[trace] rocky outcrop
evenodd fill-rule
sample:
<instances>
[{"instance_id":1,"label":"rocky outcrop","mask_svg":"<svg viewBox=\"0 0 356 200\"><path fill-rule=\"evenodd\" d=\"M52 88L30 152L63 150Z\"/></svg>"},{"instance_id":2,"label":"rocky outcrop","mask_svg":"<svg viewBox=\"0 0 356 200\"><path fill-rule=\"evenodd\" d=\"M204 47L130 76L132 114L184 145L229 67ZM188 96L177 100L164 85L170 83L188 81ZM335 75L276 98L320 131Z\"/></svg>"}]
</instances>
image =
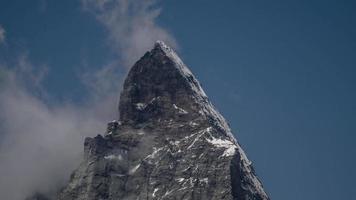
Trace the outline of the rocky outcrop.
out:
<instances>
[{"instance_id":1,"label":"rocky outcrop","mask_svg":"<svg viewBox=\"0 0 356 200\"><path fill-rule=\"evenodd\" d=\"M83 161L79 167L72 175L69 183L58 195L58 200L78 200L123 199L127 200L146 199L169 199L254 200L269 200L254 172L253 167L231 132L229 127L225 120L212 105L195 77L183 63L174 51L162 42L157 42L152 50L144 55L132 68L127 76L121 96L119 105L120 121L109 122L107 131L103 136L99 135L93 138L85 138L85 153Z\"/></svg>"}]
</instances>

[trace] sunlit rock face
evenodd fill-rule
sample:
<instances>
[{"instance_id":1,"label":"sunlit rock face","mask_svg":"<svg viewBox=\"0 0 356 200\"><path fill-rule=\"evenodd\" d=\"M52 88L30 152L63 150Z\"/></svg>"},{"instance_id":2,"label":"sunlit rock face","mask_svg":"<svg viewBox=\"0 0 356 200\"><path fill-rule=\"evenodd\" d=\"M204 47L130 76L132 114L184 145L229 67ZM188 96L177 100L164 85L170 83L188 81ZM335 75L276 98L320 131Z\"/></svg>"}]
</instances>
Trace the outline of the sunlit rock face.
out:
<instances>
[{"instance_id":1,"label":"sunlit rock face","mask_svg":"<svg viewBox=\"0 0 356 200\"><path fill-rule=\"evenodd\" d=\"M107 132L94 138L86 138L84 148L85 153L83 161L78 169L72 174L70 182L58 195L59 200L78 200L123 199L127 200L148 199L185 199L265 200L269 199L255 175L250 162L232 134L228 125L225 120L212 105L195 77L173 50L162 42L158 41L152 50L148 52L132 67L125 81L119 104L120 120L109 122Z\"/></svg>"}]
</instances>

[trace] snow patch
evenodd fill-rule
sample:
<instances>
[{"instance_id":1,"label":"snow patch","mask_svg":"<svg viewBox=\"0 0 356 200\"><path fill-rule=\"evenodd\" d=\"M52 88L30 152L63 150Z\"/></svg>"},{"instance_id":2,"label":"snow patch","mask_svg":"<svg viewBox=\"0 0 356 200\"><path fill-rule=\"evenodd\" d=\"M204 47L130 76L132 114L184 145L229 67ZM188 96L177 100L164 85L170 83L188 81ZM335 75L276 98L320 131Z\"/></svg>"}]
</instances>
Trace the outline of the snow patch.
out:
<instances>
[{"instance_id":1,"label":"snow patch","mask_svg":"<svg viewBox=\"0 0 356 200\"><path fill-rule=\"evenodd\" d=\"M178 110L178 113L181 114L187 114L189 113L185 110L179 107L175 104L173 104L174 109Z\"/></svg>"},{"instance_id":2,"label":"snow patch","mask_svg":"<svg viewBox=\"0 0 356 200\"><path fill-rule=\"evenodd\" d=\"M121 121L115 120L113 120L109 123L118 123L116 124L121 125Z\"/></svg>"},{"instance_id":3,"label":"snow patch","mask_svg":"<svg viewBox=\"0 0 356 200\"><path fill-rule=\"evenodd\" d=\"M148 106L144 103L136 103L136 109L141 111L143 110Z\"/></svg>"},{"instance_id":4,"label":"snow patch","mask_svg":"<svg viewBox=\"0 0 356 200\"><path fill-rule=\"evenodd\" d=\"M204 178L202 179L198 180L202 183L208 184L208 178Z\"/></svg>"},{"instance_id":5,"label":"snow patch","mask_svg":"<svg viewBox=\"0 0 356 200\"><path fill-rule=\"evenodd\" d=\"M149 159L148 158L153 159L157 156L158 152L162 150L164 147L160 147L160 148L153 147L154 151L152 153L147 156L146 157L145 159Z\"/></svg>"},{"instance_id":6,"label":"snow patch","mask_svg":"<svg viewBox=\"0 0 356 200\"><path fill-rule=\"evenodd\" d=\"M119 160L119 161L123 159L121 155L117 155L111 154L113 155L108 155L104 157L104 159L111 160Z\"/></svg>"},{"instance_id":7,"label":"snow patch","mask_svg":"<svg viewBox=\"0 0 356 200\"><path fill-rule=\"evenodd\" d=\"M172 145L178 146L180 143L180 141L176 140L174 141L170 141L168 142Z\"/></svg>"},{"instance_id":8,"label":"snow patch","mask_svg":"<svg viewBox=\"0 0 356 200\"><path fill-rule=\"evenodd\" d=\"M176 181L180 183L184 181L186 179L184 178L177 178Z\"/></svg>"},{"instance_id":9,"label":"snow patch","mask_svg":"<svg viewBox=\"0 0 356 200\"><path fill-rule=\"evenodd\" d=\"M127 175L123 174L113 174L113 176L121 177L125 177Z\"/></svg>"},{"instance_id":10,"label":"snow patch","mask_svg":"<svg viewBox=\"0 0 356 200\"><path fill-rule=\"evenodd\" d=\"M210 143L218 148L224 148L226 149L222 155L224 157L226 157L234 155L237 147L234 143L228 140L224 140L215 138L214 137L211 139L207 139L209 138L205 139Z\"/></svg>"},{"instance_id":11,"label":"snow patch","mask_svg":"<svg viewBox=\"0 0 356 200\"><path fill-rule=\"evenodd\" d=\"M209 133L212 129L212 127L209 127L205 129L198 132L199 135L195 137L194 141L189 145L187 149L188 149L192 148L197 141L206 133Z\"/></svg>"},{"instance_id":12,"label":"snow patch","mask_svg":"<svg viewBox=\"0 0 356 200\"><path fill-rule=\"evenodd\" d=\"M175 189L174 189L170 191L166 191L166 193L162 196L162 200L163 199L167 196L171 194Z\"/></svg>"},{"instance_id":13,"label":"snow patch","mask_svg":"<svg viewBox=\"0 0 356 200\"><path fill-rule=\"evenodd\" d=\"M152 194L153 198L154 197L156 196L156 192L160 189L156 188L155 188Z\"/></svg>"},{"instance_id":14,"label":"snow patch","mask_svg":"<svg viewBox=\"0 0 356 200\"><path fill-rule=\"evenodd\" d=\"M197 126L199 125L195 122L191 122L193 121L189 122L189 125L193 127Z\"/></svg>"},{"instance_id":15,"label":"snow patch","mask_svg":"<svg viewBox=\"0 0 356 200\"><path fill-rule=\"evenodd\" d=\"M160 98L159 97L155 97L151 99L149 103L154 103L152 102L157 101L155 100Z\"/></svg>"},{"instance_id":16,"label":"snow patch","mask_svg":"<svg viewBox=\"0 0 356 200\"><path fill-rule=\"evenodd\" d=\"M139 164L135 166L129 170L129 173L130 175L135 173L140 166L142 164Z\"/></svg>"}]
</instances>

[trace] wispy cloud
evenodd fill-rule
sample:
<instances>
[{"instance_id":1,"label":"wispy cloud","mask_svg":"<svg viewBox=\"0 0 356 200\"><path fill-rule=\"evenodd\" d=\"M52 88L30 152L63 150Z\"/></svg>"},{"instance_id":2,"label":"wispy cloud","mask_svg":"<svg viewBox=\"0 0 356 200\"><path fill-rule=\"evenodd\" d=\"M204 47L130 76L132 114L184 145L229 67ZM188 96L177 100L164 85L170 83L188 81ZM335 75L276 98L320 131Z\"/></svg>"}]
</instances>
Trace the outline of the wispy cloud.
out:
<instances>
[{"instance_id":1,"label":"wispy cloud","mask_svg":"<svg viewBox=\"0 0 356 200\"><path fill-rule=\"evenodd\" d=\"M129 66L152 47L153 43L159 39L176 46L175 40L167 30L157 25L156 20L160 13L155 1L145 0L130 1L126 0L82 0L82 4L85 9L93 14L98 21L103 24L108 33L108 41L117 57L95 71L81 71L81 79L87 88L86 101L80 104L68 102L47 103L51 92L44 90L42 81L50 71L50 66L39 67L30 63L28 54L22 54L13 65L0 65L0 128L1 132L0 149L0 199L22 200L29 195L35 192L51 193L56 190L67 181L72 171L81 159L84 137L96 135L105 131L107 121L117 118L117 106L118 96L125 70L117 70L120 65ZM0 27L0 42L5 42L5 30Z\"/></svg>"},{"instance_id":2,"label":"wispy cloud","mask_svg":"<svg viewBox=\"0 0 356 200\"><path fill-rule=\"evenodd\" d=\"M6 38L6 32L4 28L0 25L0 44L4 43Z\"/></svg>"},{"instance_id":3,"label":"wispy cloud","mask_svg":"<svg viewBox=\"0 0 356 200\"><path fill-rule=\"evenodd\" d=\"M98 21L103 24L109 34L109 42L111 46L118 55L125 66L129 67L148 50L151 48L156 40L162 40L174 47L178 47L176 41L172 35L164 28L157 24L156 20L161 12L161 8L157 5L157 1L153 0L82 0L83 9L93 14Z\"/></svg>"},{"instance_id":4,"label":"wispy cloud","mask_svg":"<svg viewBox=\"0 0 356 200\"><path fill-rule=\"evenodd\" d=\"M47 0L38 0L38 10L41 12L45 12L47 9Z\"/></svg>"},{"instance_id":5,"label":"wispy cloud","mask_svg":"<svg viewBox=\"0 0 356 200\"><path fill-rule=\"evenodd\" d=\"M105 95L106 96L96 94L96 90L91 92L87 101L82 104L68 103L64 102L59 104L52 105L48 105L42 87L42 80L47 71L45 68L35 71L33 66L24 55L18 59L18 63L10 69L5 66L0 66L0 72L1 76L0 81L0 125L1 129L0 156L0 199L23 199L34 192L40 192L49 193L56 190L67 181L71 172L78 164L81 159L84 137L104 133L106 122L116 117L116 108L117 94L112 92Z\"/></svg>"}]
</instances>

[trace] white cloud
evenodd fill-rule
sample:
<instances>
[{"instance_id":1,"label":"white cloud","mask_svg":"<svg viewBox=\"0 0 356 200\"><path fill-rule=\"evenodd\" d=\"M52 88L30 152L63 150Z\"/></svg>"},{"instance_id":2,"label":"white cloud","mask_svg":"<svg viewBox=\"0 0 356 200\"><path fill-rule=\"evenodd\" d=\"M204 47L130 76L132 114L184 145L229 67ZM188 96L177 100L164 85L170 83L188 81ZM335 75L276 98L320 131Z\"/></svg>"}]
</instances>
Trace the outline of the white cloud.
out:
<instances>
[{"instance_id":1,"label":"white cloud","mask_svg":"<svg viewBox=\"0 0 356 200\"><path fill-rule=\"evenodd\" d=\"M119 65L116 61L112 61L97 70L93 71L89 70L83 71L79 74L82 82L90 92L90 95L92 95L92 98L98 99L108 95L109 94L117 94L116 100L119 98L118 94L119 94L123 80L123 77L126 75L124 70L120 70Z\"/></svg>"},{"instance_id":2,"label":"white cloud","mask_svg":"<svg viewBox=\"0 0 356 200\"><path fill-rule=\"evenodd\" d=\"M143 55L147 51L152 47L155 41L160 40L164 41L173 47L177 47L176 41L172 35L165 29L156 23L156 19L160 14L161 8L157 7L157 2L153 0L82 0L82 4L84 9L92 13L100 23L102 23L109 33L109 42L111 46L118 54L118 55L125 66L129 67Z\"/></svg>"},{"instance_id":3,"label":"white cloud","mask_svg":"<svg viewBox=\"0 0 356 200\"><path fill-rule=\"evenodd\" d=\"M105 131L107 122L117 118L117 103L125 70L118 70L119 63L128 67L148 50L152 47L155 40L162 40L176 47L176 41L168 31L156 24L156 19L159 15L161 9L157 7L155 1L147 0L130 1L126 0L82 0L82 4L85 9L93 14L98 21L103 24L108 33L108 41L113 49L117 54L118 58L96 71L82 71L80 77L87 88L88 98L79 105L71 102L62 102L48 105L47 100L47 94L42 85L42 81L48 72L47 67L40 67L39 71L37 66L33 66L26 55L20 56L17 63L11 66L0 66L0 133L1 137L0 144L0 199L21 200L35 192L41 192L48 193L56 190L68 180L70 174L80 161L83 148L84 137L96 135ZM5 41L5 31L0 25L0 43Z\"/></svg>"},{"instance_id":4,"label":"white cloud","mask_svg":"<svg viewBox=\"0 0 356 200\"><path fill-rule=\"evenodd\" d=\"M35 71L35 67L29 62L26 56L21 56L15 66L11 66L11 70L4 66L0 66L0 128L1 132L0 149L0 199L6 199L21 200L35 192L49 193L55 191L67 181L71 172L75 169L82 157L84 138L88 136L94 136L105 131L107 122L117 118L117 91L111 91L104 94L97 94L95 90L91 91L86 101L82 104L69 103L65 102L52 105L47 104L45 92L42 87L42 79L46 73L46 68Z\"/></svg>"},{"instance_id":5,"label":"white cloud","mask_svg":"<svg viewBox=\"0 0 356 200\"><path fill-rule=\"evenodd\" d=\"M0 44L5 42L6 34L6 32L4 28L0 25Z\"/></svg>"}]
</instances>

